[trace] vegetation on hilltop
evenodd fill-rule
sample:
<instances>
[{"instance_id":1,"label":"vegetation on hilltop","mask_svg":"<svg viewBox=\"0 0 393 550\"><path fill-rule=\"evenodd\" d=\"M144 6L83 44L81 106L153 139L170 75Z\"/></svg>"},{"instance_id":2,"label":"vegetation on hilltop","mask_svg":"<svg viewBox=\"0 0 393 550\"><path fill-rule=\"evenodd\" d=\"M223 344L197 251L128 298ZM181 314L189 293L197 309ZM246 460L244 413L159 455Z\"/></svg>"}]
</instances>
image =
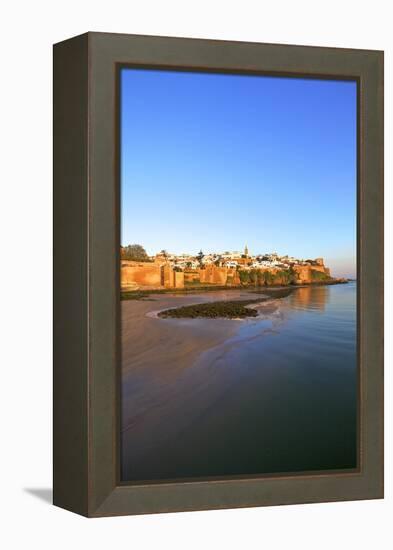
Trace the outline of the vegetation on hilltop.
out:
<instances>
[{"instance_id":1,"label":"vegetation on hilltop","mask_svg":"<svg viewBox=\"0 0 393 550\"><path fill-rule=\"evenodd\" d=\"M311 270L311 279L316 282L321 281L319 282L331 280L331 277L325 273L323 272L312 269Z\"/></svg>"},{"instance_id":2,"label":"vegetation on hilltop","mask_svg":"<svg viewBox=\"0 0 393 550\"><path fill-rule=\"evenodd\" d=\"M259 287L263 286L288 285L296 284L298 278L295 270L291 267L288 269L282 269L275 272L267 270L252 269L250 270L239 270L238 272L240 280L242 286L252 286Z\"/></svg>"},{"instance_id":3,"label":"vegetation on hilltop","mask_svg":"<svg viewBox=\"0 0 393 550\"><path fill-rule=\"evenodd\" d=\"M146 251L142 245L136 244L132 244L121 248L121 259L126 260L136 261L143 262L150 262L152 261L149 257Z\"/></svg>"}]
</instances>

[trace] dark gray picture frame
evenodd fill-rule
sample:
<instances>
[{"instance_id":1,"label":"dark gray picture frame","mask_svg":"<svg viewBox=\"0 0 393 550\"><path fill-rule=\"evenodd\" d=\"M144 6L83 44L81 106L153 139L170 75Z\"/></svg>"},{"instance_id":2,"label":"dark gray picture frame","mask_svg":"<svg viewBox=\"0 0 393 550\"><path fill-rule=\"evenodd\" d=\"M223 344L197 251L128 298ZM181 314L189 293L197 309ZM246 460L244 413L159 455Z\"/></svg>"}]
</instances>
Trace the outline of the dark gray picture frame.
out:
<instances>
[{"instance_id":1,"label":"dark gray picture frame","mask_svg":"<svg viewBox=\"0 0 393 550\"><path fill-rule=\"evenodd\" d=\"M54 422L54 504L88 517L363 499L383 498L383 52L377 51L278 45L99 33L88 33L54 45ZM359 465L358 470L278 475L236 479L216 479L137 484L124 484L119 481L119 232L118 70L122 65L250 74L263 74L358 80L358 283Z\"/></svg>"}]
</instances>

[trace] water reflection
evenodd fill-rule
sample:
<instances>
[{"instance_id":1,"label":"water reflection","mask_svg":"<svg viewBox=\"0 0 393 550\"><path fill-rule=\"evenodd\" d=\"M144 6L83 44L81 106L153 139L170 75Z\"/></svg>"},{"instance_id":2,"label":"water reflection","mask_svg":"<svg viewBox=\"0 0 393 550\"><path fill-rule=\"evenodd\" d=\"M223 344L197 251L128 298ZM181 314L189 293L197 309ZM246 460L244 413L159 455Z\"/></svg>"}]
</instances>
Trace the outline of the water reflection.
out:
<instances>
[{"instance_id":1,"label":"water reflection","mask_svg":"<svg viewBox=\"0 0 393 550\"><path fill-rule=\"evenodd\" d=\"M295 309L306 310L312 309L317 310L324 311L328 300L329 296L330 287L315 286L315 287L296 288L290 296L290 303L291 307Z\"/></svg>"},{"instance_id":2,"label":"water reflection","mask_svg":"<svg viewBox=\"0 0 393 550\"><path fill-rule=\"evenodd\" d=\"M196 331L211 331L213 326L238 327L224 342L201 353L192 364L178 357L181 370L172 369L176 357L170 356L172 348L167 349L168 365L164 370L162 354L154 368L144 352L139 354L140 368L131 370L127 382L123 381L123 406L132 408L123 417L126 422L122 442L122 479L129 480L168 479L283 472L294 472L354 468L357 464L357 385L356 352L356 284L295 288L289 295L260 306L260 317L243 322L195 320L179 323L175 321L163 324L173 335L182 330L181 339L188 340L186 330L195 335Z\"/></svg>"}]
</instances>

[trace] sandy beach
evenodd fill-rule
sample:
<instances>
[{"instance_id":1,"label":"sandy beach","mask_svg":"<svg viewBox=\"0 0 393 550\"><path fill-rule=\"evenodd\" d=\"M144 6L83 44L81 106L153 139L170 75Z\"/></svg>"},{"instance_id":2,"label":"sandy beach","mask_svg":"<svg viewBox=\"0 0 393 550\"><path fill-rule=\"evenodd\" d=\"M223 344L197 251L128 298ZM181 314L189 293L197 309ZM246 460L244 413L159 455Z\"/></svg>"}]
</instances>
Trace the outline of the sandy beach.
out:
<instances>
[{"instance_id":1,"label":"sandy beach","mask_svg":"<svg viewBox=\"0 0 393 550\"><path fill-rule=\"evenodd\" d=\"M356 413L356 382L353 304L356 292L348 284L326 287L298 288L283 298L261 295L261 302L248 305L258 310L258 316L240 320L219 318L162 318L157 315L160 311L198 303L256 299L258 294L244 290L214 291L197 294L151 294L146 299L122 301L122 479L129 480L169 479L201 476L283 471L302 471L352 465L354 458L354 432ZM343 430L343 417L347 426Z\"/></svg>"},{"instance_id":2,"label":"sandy beach","mask_svg":"<svg viewBox=\"0 0 393 550\"><path fill-rule=\"evenodd\" d=\"M230 290L189 295L173 294L152 294L148 299L122 301L122 417L123 451L127 454L132 450L133 460L137 463L150 451L183 430L225 391L230 381L229 373L209 368L210 361L197 361L209 351L213 362L215 353L221 353L235 335L240 325L252 321L227 319L160 319L157 315L158 311L190 304L255 298L255 294L245 291ZM261 295L260 308L267 314L273 313L277 308L278 301Z\"/></svg>"}]
</instances>

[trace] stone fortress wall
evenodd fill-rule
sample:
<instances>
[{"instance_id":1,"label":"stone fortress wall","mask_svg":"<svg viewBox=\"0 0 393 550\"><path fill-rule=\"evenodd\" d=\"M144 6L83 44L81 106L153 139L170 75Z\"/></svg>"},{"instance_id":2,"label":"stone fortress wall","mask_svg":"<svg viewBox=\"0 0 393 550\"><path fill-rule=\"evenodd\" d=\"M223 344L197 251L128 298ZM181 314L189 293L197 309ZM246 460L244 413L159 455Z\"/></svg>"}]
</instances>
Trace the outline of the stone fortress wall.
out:
<instances>
[{"instance_id":1,"label":"stone fortress wall","mask_svg":"<svg viewBox=\"0 0 393 550\"><path fill-rule=\"evenodd\" d=\"M305 283L309 283L313 281L312 277L311 270L321 273L323 273L330 277L330 272L329 268L328 268L323 265L303 266L299 265L294 267L295 270L298 276L298 284Z\"/></svg>"},{"instance_id":2,"label":"stone fortress wall","mask_svg":"<svg viewBox=\"0 0 393 550\"><path fill-rule=\"evenodd\" d=\"M221 286L225 286L227 283L228 275L228 271L232 271L226 267L217 267L214 265L208 265L203 269L199 269L199 278L201 284L215 284Z\"/></svg>"},{"instance_id":3,"label":"stone fortress wall","mask_svg":"<svg viewBox=\"0 0 393 550\"><path fill-rule=\"evenodd\" d=\"M205 285L230 286L240 286L240 281L239 274L236 268L218 267L212 264L206 266L202 269L187 269L183 272L174 270L169 263L151 262L138 262L126 260L121 260L121 286L122 290L144 289L181 289L188 285L196 284ZM296 284L308 284L316 281L315 272L320 273L330 277L330 269L324 266L323 258L318 258L313 265L294 265L293 268L297 275L297 280ZM281 270L274 268L262 269L261 271L269 271L273 274L277 274ZM279 275L275 284L286 284L284 278L281 282Z\"/></svg>"},{"instance_id":4,"label":"stone fortress wall","mask_svg":"<svg viewBox=\"0 0 393 550\"><path fill-rule=\"evenodd\" d=\"M141 288L147 289L172 288L184 288L184 273L173 270L169 264L159 265L161 264L146 262L138 262L126 260L121 260L121 288L124 290L129 290Z\"/></svg>"}]
</instances>

